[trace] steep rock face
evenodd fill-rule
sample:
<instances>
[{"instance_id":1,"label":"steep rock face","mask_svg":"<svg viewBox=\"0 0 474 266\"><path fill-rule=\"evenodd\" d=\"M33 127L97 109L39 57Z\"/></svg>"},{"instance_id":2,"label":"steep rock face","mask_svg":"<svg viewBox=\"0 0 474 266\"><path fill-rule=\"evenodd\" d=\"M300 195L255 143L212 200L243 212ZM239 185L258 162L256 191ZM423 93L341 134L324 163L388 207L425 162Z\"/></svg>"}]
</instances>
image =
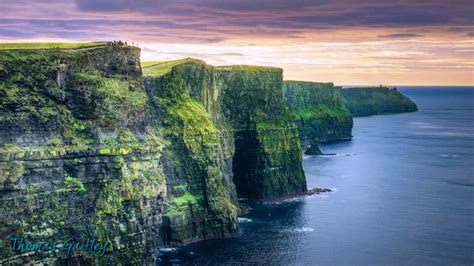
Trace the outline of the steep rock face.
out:
<instances>
[{"instance_id":1,"label":"steep rock face","mask_svg":"<svg viewBox=\"0 0 474 266\"><path fill-rule=\"evenodd\" d=\"M190 98L202 104L215 126L222 136L224 163L222 162L225 182L229 183L230 177L234 181L238 195L255 200L267 199L301 192L306 190L306 184L301 164L301 153L296 126L292 121L293 117L284 105L282 91L282 69L246 66L214 67L207 65L201 61L188 59L179 61L162 63L150 66L144 69L145 75L158 76L162 80L172 80L180 89L167 96L163 94L161 101L166 101L180 94ZM146 84L147 90L167 91L162 88L171 82L159 82L162 87L150 87ZM232 171L227 167L232 166Z\"/></svg>"},{"instance_id":2,"label":"steep rock face","mask_svg":"<svg viewBox=\"0 0 474 266\"><path fill-rule=\"evenodd\" d=\"M166 189L162 161L164 142L158 135L158 131L148 124L147 98L141 82L141 71L139 63L139 49L122 45L105 43L96 47L81 49L60 50L56 49L42 50L0 51L0 214L0 264L14 263L20 264L30 261L47 263L60 262L116 263L126 261L133 264L143 262L144 254L154 254L154 249L158 244L159 226ZM100 241L107 241L111 244L103 257L94 257L88 252L77 252L70 256L60 251L27 256L20 256L10 248L10 237L22 237L31 242L63 241L70 237L82 242L84 237L96 238Z\"/></svg>"},{"instance_id":3,"label":"steep rock face","mask_svg":"<svg viewBox=\"0 0 474 266\"><path fill-rule=\"evenodd\" d=\"M296 114L296 122L298 129L301 142L307 154L321 154L317 144L321 142L350 139L353 124L352 117L343 102L341 92L341 87L336 87L331 83L304 82L302 81L284 81L284 94L286 103L290 110Z\"/></svg>"},{"instance_id":4,"label":"steep rock face","mask_svg":"<svg viewBox=\"0 0 474 266\"><path fill-rule=\"evenodd\" d=\"M165 245L178 245L203 239L231 236L238 234L237 223L238 208L236 203L235 188L232 181L231 159L233 146L229 143L225 126L220 126L213 120L203 104L202 98L208 93L206 84L210 81L206 68L201 64L188 63L175 66L166 73L150 75L145 78L145 84L151 104L151 120L158 125L169 143L164 163L169 195L166 201L163 217L163 240Z\"/></svg>"},{"instance_id":5,"label":"steep rock face","mask_svg":"<svg viewBox=\"0 0 474 266\"><path fill-rule=\"evenodd\" d=\"M306 183L301 161L301 150L293 114L285 106L282 91L282 70L273 68L241 66L215 68L217 76L217 83L221 85L221 96L224 116L230 121L234 132L235 146L235 153L233 159L234 181L239 195L255 200L275 198L305 191Z\"/></svg>"},{"instance_id":6,"label":"steep rock face","mask_svg":"<svg viewBox=\"0 0 474 266\"><path fill-rule=\"evenodd\" d=\"M344 102L347 107L354 116L363 116L388 113L416 112L418 110L416 104L407 97L401 94L396 88L378 87L365 87L363 88L347 88L342 91Z\"/></svg>"}]
</instances>

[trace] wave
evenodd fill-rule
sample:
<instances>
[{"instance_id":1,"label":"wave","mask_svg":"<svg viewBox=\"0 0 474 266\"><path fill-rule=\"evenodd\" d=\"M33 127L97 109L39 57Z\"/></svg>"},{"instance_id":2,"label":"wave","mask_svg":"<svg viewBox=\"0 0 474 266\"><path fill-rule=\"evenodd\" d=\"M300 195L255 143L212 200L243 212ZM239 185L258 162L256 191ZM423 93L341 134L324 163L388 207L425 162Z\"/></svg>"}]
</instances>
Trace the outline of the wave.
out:
<instances>
[{"instance_id":1,"label":"wave","mask_svg":"<svg viewBox=\"0 0 474 266\"><path fill-rule=\"evenodd\" d=\"M284 231L299 233L306 232L313 232L314 230L313 228L307 227L300 227L302 228L298 228L287 230Z\"/></svg>"},{"instance_id":2,"label":"wave","mask_svg":"<svg viewBox=\"0 0 474 266\"><path fill-rule=\"evenodd\" d=\"M354 156L357 154L355 153L340 153L342 154L336 153L338 154L329 154L317 155L317 156L325 158L330 157L339 157L350 156Z\"/></svg>"},{"instance_id":3,"label":"wave","mask_svg":"<svg viewBox=\"0 0 474 266\"><path fill-rule=\"evenodd\" d=\"M412 122L410 124L417 128L428 129L438 129L447 128L445 127L444 127L425 122Z\"/></svg>"},{"instance_id":4,"label":"wave","mask_svg":"<svg viewBox=\"0 0 474 266\"><path fill-rule=\"evenodd\" d=\"M460 157L459 155L455 154L439 154L440 157L449 158L456 158Z\"/></svg>"},{"instance_id":5,"label":"wave","mask_svg":"<svg viewBox=\"0 0 474 266\"><path fill-rule=\"evenodd\" d=\"M177 250L177 248L161 248L160 247L159 252L166 253L176 252Z\"/></svg>"},{"instance_id":6,"label":"wave","mask_svg":"<svg viewBox=\"0 0 474 266\"><path fill-rule=\"evenodd\" d=\"M240 217L238 217L238 221L239 223L243 223L252 222L253 220L248 218Z\"/></svg>"},{"instance_id":7,"label":"wave","mask_svg":"<svg viewBox=\"0 0 474 266\"><path fill-rule=\"evenodd\" d=\"M306 196L307 195L300 195L302 196L297 196L283 200L283 201L280 202L282 203L289 203L294 202L303 201Z\"/></svg>"}]
</instances>

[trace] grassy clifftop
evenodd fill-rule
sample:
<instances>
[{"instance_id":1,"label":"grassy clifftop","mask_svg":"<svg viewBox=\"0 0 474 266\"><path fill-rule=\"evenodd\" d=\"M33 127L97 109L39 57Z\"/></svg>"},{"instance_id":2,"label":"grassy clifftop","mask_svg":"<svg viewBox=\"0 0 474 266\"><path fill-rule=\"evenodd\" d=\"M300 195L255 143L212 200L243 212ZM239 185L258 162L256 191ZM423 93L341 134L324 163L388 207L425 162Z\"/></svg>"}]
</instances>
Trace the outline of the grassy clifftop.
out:
<instances>
[{"instance_id":1,"label":"grassy clifftop","mask_svg":"<svg viewBox=\"0 0 474 266\"><path fill-rule=\"evenodd\" d=\"M344 103L354 116L362 116L379 114L390 113L413 112L418 111L416 104L410 99L399 92L396 88L380 87L362 87L358 88L348 88L341 91L344 98Z\"/></svg>"},{"instance_id":2,"label":"grassy clifftop","mask_svg":"<svg viewBox=\"0 0 474 266\"><path fill-rule=\"evenodd\" d=\"M107 42L84 42L72 43L50 42L39 42L37 43L0 43L0 50L26 50L49 49L72 49L87 48L103 46L107 45Z\"/></svg>"},{"instance_id":3,"label":"grassy clifftop","mask_svg":"<svg viewBox=\"0 0 474 266\"><path fill-rule=\"evenodd\" d=\"M170 61L152 62L143 62L141 63L143 70L143 74L146 76L150 76L159 77L164 75L171 71L174 67L182 64L194 62L197 63L204 63L204 61L192 58L186 58L182 59Z\"/></svg>"}]
</instances>

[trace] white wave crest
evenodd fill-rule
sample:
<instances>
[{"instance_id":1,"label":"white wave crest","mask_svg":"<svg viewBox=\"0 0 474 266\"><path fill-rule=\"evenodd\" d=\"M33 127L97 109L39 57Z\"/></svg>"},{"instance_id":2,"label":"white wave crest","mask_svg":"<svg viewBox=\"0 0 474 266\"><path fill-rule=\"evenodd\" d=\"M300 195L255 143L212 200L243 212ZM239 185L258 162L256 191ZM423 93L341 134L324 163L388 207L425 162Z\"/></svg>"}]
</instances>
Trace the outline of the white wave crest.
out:
<instances>
[{"instance_id":1,"label":"white wave crest","mask_svg":"<svg viewBox=\"0 0 474 266\"><path fill-rule=\"evenodd\" d=\"M295 232L313 232L314 230L313 228L305 227L301 227L303 228L299 228L292 230Z\"/></svg>"},{"instance_id":2,"label":"white wave crest","mask_svg":"<svg viewBox=\"0 0 474 266\"><path fill-rule=\"evenodd\" d=\"M460 156L456 154L439 154L440 157L451 158L457 158Z\"/></svg>"},{"instance_id":3,"label":"white wave crest","mask_svg":"<svg viewBox=\"0 0 474 266\"><path fill-rule=\"evenodd\" d=\"M343 153L339 154L339 153L337 154L330 154L318 155L318 156L326 158L327 157L339 157L350 156L354 156L357 154L355 153Z\"/></svg>"},{"instance_id":4,"label":"white wave crest","mask_svg":"<svg viewBox=\"0 0 474 266\"><path fill-rule=\"evenodd\" d=\"M238 221L239 223L243 223L252 222L253 220L248 218L238 217Z\"/></svg>"},{"instance_id":5,"label":"white wave crest","mask_svg":"<svg viewBox=\"0 0 474 266\"><path fill-rule=\"evenodd\" d=\"M159 251L163 253L176 252L177 250L177 248L160 248Z\"/></svg>"}]
</instances>

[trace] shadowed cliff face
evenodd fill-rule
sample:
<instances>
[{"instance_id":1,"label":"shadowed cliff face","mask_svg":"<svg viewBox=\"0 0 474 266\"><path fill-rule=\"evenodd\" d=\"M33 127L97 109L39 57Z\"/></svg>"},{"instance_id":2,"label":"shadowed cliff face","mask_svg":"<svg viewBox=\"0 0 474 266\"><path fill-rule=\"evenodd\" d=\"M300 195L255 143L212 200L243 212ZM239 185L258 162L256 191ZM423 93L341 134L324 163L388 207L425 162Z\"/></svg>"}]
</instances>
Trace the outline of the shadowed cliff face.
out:
<instances>
[{"instance_id":1,"label":"shadowed cliff face","mask_svg":"<svg viewBox=\"0 0 474 266\"><path fill-rule=\"evenodd\" d=\"M231 163L234 144L229 141L229 132L225 125L213 120L203 103L203 98L212 93L206 85L211 80L208 71L202 63L192 63L175 66L168 72L162 75L146 76L145 84L150 100L151 121L160 128L169 144L166 151L164 164L169 196L165 203L163 218L163 240L165 245L177 245L204 239L232 236L237 234L237 216L238 210L236 199L235 188L232 181L232 172Z\"/></svg>"},{"instance_id":2,"label":"shadowed cliff face","mask_svg":"<svg viewBox=\"0 0 474 266\"><path fill-rule=\"evenodd\" d=\"M222 135L221 141L226 160L224 174L226 183L234 183L239 196L255 200L267 199L305 191L306 185L301 164L301 152L296 128L293 122L293 116L284 105L281 87L282 83L282 70L273 68L245 66L215 67L210 66L200 61L190 59L163 63L145 68L145 75L150 76L145 79L146 89L159 96L161 102L173 101L176 95L184 95L187 101L196 101L204 107L216 128ZM169 93L167 85L171 79L177 85L173 93ZM235 192L229 191L230 195L235 199Z\"/></svg>"},{"instance_id":3,"label":"shadowed cliff face","mask_svg":"<svg viewBox=\"0 0 474 266\"><path fill-rule=\"evenodd\" d=\"M407 97L403 95L395 89L391 89L386 87L368 87L364 88L350 88L342 90L342 94L344 99L344 102L347 107L354 116L363 116L390 113L415 112L418 110L416 104Z\"/></svg>"},{"instance_id":4,"label":"shadowed cliff face","mask_svg":"<svg viewBox=\"0 0 474 266\"><path fill-rule=\"evenodd\" d=\"M289 109L295 113L301 143L308 154L316 154L320 153L318 143L323 142L350 139L353 124L352 117L343 102L340 87L336 87L331 83L323 83L296 81L284 81L283 89L286 103Z\"/></svg>"},{"instance_id":5,"label":"shadowed cliff face","mask_svg":"<svg viewBox=\"0 0 474 266\"><path fill-rule=\"evenodd\" d=\"M221 86L222 111L232 126L235 142L235 154L233 160L234 180L239 196L254 200L269 199L306 191L305 179L301 164L301 150L293 114L285 107L282 91L282 73L281 69L259 67L236 66L216 68L218 82Z\"/></svg>"}]
</instances>

